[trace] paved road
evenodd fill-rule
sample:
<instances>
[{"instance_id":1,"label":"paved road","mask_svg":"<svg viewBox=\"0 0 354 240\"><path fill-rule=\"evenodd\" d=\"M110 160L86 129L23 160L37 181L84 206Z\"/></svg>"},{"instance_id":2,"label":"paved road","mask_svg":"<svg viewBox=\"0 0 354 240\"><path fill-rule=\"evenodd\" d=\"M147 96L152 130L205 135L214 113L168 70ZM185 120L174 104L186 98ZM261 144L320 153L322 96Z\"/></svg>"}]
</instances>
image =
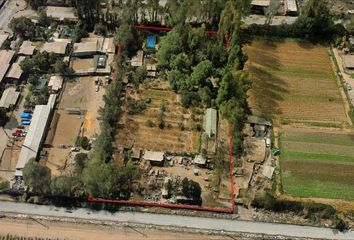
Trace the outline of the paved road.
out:
<instances>
[{"instance_id":1,"label":"paved road","mask_svg":"<svg viewBox=\"0 0 354 240\"><path fill-rule=\"evenodd\" d=\"M333 239L354 240L354 231L343 233L331 229L291 225L267 223L240 221L236 220L218 219L199 217L193 217L145 213L127 212L118 212L113 214L107 211L97 211L86 209L78 209L69 211L64 208L57 208L53 206L41 206L29 204L8 202L2 201L0 204L0 214L5 212L12 213L35 215L55 217L67 217L88 220L111 221L164 226L171 226L183 228L193 228L205 230L209 230L237 232L243 232L259 234L276 235L281 235L291 237L301 237L325 239Z\"/></svg>"}]
</instances>

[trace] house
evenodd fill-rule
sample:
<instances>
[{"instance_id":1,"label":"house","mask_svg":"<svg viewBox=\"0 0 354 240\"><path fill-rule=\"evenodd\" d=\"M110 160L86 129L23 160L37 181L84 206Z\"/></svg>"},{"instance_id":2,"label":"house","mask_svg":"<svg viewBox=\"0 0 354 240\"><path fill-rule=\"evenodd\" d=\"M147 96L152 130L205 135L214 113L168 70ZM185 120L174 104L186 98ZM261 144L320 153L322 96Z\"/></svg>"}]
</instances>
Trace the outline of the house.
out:
<instances>
[{"instance_id":1,"label":"house","mask_svg":"<svg viewBox=\"0 0 354 240\"><path fill-rule=\"evenodd\" d=\"M33 46L31 41L24 41L21 46L18 53L20 55L27 56L31 56L33 55L35 50L35 46Z\"/></svg>"},{"instance_id":2,"label":"house","mask_svg":"<svg viewBox=\"0 0 354 240\"><path fill-rule=\"evenodd\" d=\"M56 54L65 55L69 42L67 41L57 41L53 42L46 42L43 46L41 50L41 52L55 53Z\"/></svg>"},{"instance_id":3,"label":"house","mask_svg":"<svg viewBox=\"0 0 354 240\"><path fill-rule=\"evenodd\" d=\"M158 166L163 166L164 164L165 157L165 153L164 152L146 151L145 151L143 156L143 160L150 162L151 165Z\"/></svg>"},{"instance_id":4,"label":"house","mask_svg":"<svg viewBox=\"0 0 354 240\"><path fill-rule=\"evenodd\" d=\"M344 70L350 71L354 71L354 55L342 55L343 65L343 67L346 69Z\"/></svg>"},{"instance_id":5,"label":"house","mask_svg":"<svg viewBox=\"0 0 354 240\"><path fill-rule=\"evenodd\" d=\"M102 45L101 52L104 53L115 53L115 49L114 38L105 38Z\"/></svg>"},{"instance_id":6,"label":"house","mask_svg":"<svg viewBox=\"0 0 354 240\"><path fill-rule=\"evenodd\" d=\"M216 136L217 132L217 110L216 110L212 108L208 108L204 117L204 126L205 134L210 138L214 136Z\"/></svg>"},{"instance_id":7,"label":"house","mask_svg":"<svg viewBox=\"0 0 354 240\"><path fill-rule=\"evenodd\" d=\"M199 166L200 167L205 167L206 165L206 158L201 155L197 155L196 157L195 155L194 161L193 159L195 165Z\"/></svg>"},{"instance_id":8,"label":"house","mask_svg":"<svg viewBox=\"0 0 354 240\"><path fill-rule=\"evenodd\" d=\"M131 66L134 67L141 67L143 64L143 58L144 54L142 50L139 50L136 55L132 57L131 62Z\"/></svg>"},{"instance_id":9,"label":"house","mask_svg":"<svg viewBox=\"0 0 354 240\"><path fill-rule=\"evenodd\" d=\"M252 12L262 14L264 14L266 8L268 8L270 4L270 0L252 0L251 3L251 8Z\"/></svg>"},{"instance_id":10,"label":"house","mask_svg":"<svg viewBox=\"0 0 354 240\"><path fill-rule=\"evenodd\" d=\"M98 40L94 41L88 42L75 43L73 47L73 51L72 56L79 57L89 57L94 55L98 53L100 49L99 48L99 44Z\"/></svg>"},{"instance_id":11,"label":"house","mask_svg":"<svg viewBox=\"0 0 354 240\"><path fill-rule=\"evenodd\" d=\"M10 68L6 76L7 79L12 80L20 80L23 73L22 69L21 68L19 63L14 63Z\"/></svg>"},{"instance_id":12,"label":"house","mask_svg":"<svg viewBox=\"0 0 354 240\"><path fill-rule=\"evenodd\" d=\"M285 0L284 5L285 3L285 7L286 15L297 16L298 14L298 10L296 0Z\"/></svg>"},{"instance_id":13,"label":"house","mask_svg":"<svg viewBox=\"0 0 354 240\"><path fill-rule=\"evenodd\" d=\"M51 76L48 84L49 89L54 93L56 93L62 88L63 82L63 78L60 76L58 76L54 75L56 76Z\"/></svg>"},{"instance_id":14,"label":"house","mask_svg":"<svg viewBox=\"0 0 354 240\"><path fill-rule=\"evenodd\" d=\"M20 92L16 91L16 88L12 87L5 89L1 97L0 102L0 107L8 109L9 108L12 106L15 106L19 98L20 94Z\"/></svg>"},{"instance_id":15,"label":"house","mask_svg":"<svg viewBox=\"0 0 354 240\"><path fill-rule=\"evenodd\" d=\"M15 51L9 50L0 50L0 67L1 65L0 72L0 82L3 80L7 73L13 61L15 55Z\"/></svg>"}]
</instances>

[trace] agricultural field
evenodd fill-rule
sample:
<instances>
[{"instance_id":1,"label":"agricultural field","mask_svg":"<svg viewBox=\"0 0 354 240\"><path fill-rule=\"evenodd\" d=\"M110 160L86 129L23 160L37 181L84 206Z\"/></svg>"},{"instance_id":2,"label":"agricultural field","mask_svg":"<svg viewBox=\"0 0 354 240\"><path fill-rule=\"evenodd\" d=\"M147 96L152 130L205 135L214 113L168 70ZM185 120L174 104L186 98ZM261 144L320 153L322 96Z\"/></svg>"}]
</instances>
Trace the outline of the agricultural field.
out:
<instances>
[{"instance_id":1,"label":"agricultural field","mask_svg":"<svg viewBox=\"0 0 354 240\"><path fill-rule=\"evenodd\" d=\"M145 87L140 87L137 91L132 89L127 90L127 100L124 106L125 110L120 123L120 129L118 130L117 143L118 146L143 148L158 151L183 152L198 152L201 144L201 134L195 129L202 127L203 122L204 110L195 109L193 110L181 107L179 96L168 88L168 82L160 82L156 81ZM140 109L138 113L131 113L133 102L148 101L145 105L144 109ZM159 116L162 104L164 109L162 118L163 124L163 128L159 128Z\"/></svg>"},{"instance_id":2,"label":"agricultural field","mask_svg":"<svg viewBox=\"0 0 354 240\"><path fill-rule=\"evenodd\" d=\"M249 59L246 65L246 70L250 71L253 75L253 86L249 93L249 102L253 113L256 115L279 117L284 121L297 122L305 122L330 123L339 125L348 123L344 102L332 66L326 46L320 45L315 45L305 42L298 42L294 40L275 41L259 40L255 40L252 44L245 47Z\"/></svg>"},{"instance_id":3,"label":"agricultural field","mask_svg":"<svg viewBox=\"0 0 354 240\"><path fill-rule=\"evenodd\" d=\"M329 130L319 130L287 127L283 128L281 139L281 145L282 153L280 161L282 172L282 183L284 193L296 197L354 200L354 190L353 186L354 182L354 132L348 132Z\"/></svg>"}]
</instances>

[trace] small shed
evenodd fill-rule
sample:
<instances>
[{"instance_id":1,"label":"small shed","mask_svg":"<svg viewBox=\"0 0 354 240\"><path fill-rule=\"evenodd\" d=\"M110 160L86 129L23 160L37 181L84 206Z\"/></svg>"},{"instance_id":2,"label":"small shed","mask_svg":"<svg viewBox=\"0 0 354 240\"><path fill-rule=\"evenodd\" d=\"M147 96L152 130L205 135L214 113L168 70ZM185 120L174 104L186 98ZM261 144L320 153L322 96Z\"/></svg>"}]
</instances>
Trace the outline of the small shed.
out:
<instances>
[{"instance_id":1,"label":"small shed","mask_svg":"<svg viewBox=\"0 0 354 240\"><path fill-rule=\"evenodd\" d=\"M294 16L298 15L298 9L297 5L296 0L285 0L285 6L286 14L289 15Z\"/></svg>"},{"instance_id":2,"label":"small shed","mask_svg":"<svg viewBox=\"0 0 354 240\"><path fill-rule=\"evenodd\" d=\"M268 8L270 4L270 0L252 0L251 3L251 8L253 12L258 13L264 14L266 8Z\"/></svg>"},{"instance_id":3,"label":"small shed","mask_svg":"<svg viewBox=\"0 0 354 240\"><path fill-rule=\"evenodd\" d=\"M18 53L20 55L28 56L32 56L33 55L35 50L35 46L33 46L31 41L24 41L21 46Z\"/></svg>"},{"instance_id":4,"label":"small shed","mask_svg":"<svg viewBox=\"0 0 354 240\"><path fill-rule=\"evenodd\" d=\"M208 108L206 111L204 118L204 125L205 133L208 137L212 137L216 135L217 133L217 110L212 108Z\"/></svg>"},{"instance_id":5,"label":"small shed","mask_svg":"<svg viewBox=\"0 0 354 240\"><path fill-rule=\"evenodd\" d=\"M0 107L6 108L7 109L11 107L12 106L16 105L17 102L20 94L20 92L18 92L17 93L16 88L12 87L5 89L0 100Z\"/></svg>"},{"instance_id":6,"label":"small shed","mask_svg":"<svg viewBox=\"0 0 354 240\"><path fill-rule=\"evenodd\" d=\"M48 86L51 90L51 91L56 93L57 92L62 88L63 82L63 78L60 76L54 75L56 76L51 76L49 81Z\"/></svg>"},{"instance_id":7,"label":"small shed","mask_svg":"<svg viewBox=\"0 0 354 240\"><path fill-rule=\"evenodd\" d=\"M143 157L143 158L145 161L149 161L151 165L158 166L163 166L165 158L165 154L164 152L146 151L145 150Z\"/></svg>"},{"instance_id":8,"label":"small shed","mask_svg":"<svg viewBox=\"0 0 354 240\"><path fill-rule=\"evenodd\" d=\"M206 158L201 155L196 155L198 156L195 156L194 160L194 164L201 167L205 167L206 163Z\"/></svg>"}]
</instances>

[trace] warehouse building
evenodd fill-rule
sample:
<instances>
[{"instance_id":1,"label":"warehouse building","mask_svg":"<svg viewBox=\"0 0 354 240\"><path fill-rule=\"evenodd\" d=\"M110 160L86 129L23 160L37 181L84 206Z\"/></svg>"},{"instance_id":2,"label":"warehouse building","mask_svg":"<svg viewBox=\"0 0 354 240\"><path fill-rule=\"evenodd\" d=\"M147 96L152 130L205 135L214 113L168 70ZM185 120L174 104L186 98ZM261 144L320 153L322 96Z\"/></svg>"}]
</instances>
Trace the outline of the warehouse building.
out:
<instances>
[{"instance_id":1,"label":"warehouse building","mask_svg":"<svg viewBox=\"0 0 354 240\"><path fill-rule=\"evenodd\" d=\"M22 171L28 161L32 158L37 158L41 145L44 139L45 139L46 131L55 103L56 99L56 94L52 94L49 98L47 105L36 105L33 114L30 126L27 134L21 149L18 162L17 161L15 176L18 177L22 177Z\"/></svg>"}]
</instances>

